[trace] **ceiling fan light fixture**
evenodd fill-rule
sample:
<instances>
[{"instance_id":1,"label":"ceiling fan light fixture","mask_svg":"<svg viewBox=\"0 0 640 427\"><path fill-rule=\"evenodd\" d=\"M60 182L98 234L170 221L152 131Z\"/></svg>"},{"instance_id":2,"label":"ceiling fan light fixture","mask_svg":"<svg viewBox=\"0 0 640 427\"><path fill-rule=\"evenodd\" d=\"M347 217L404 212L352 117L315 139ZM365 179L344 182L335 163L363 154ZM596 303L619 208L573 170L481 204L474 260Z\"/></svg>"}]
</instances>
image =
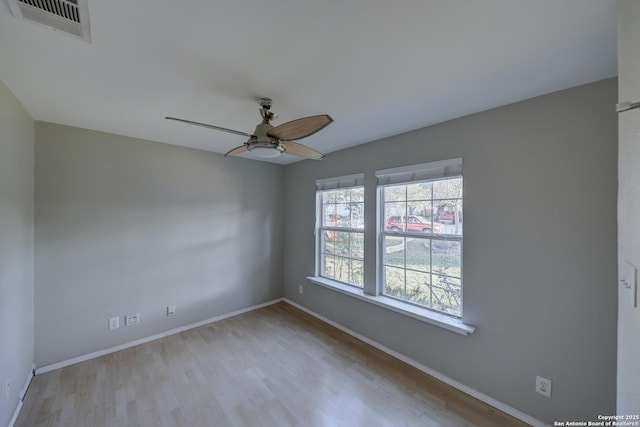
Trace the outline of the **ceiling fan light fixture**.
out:
<instances>
[{"instance_id":1,"label":"ceiling fan light fixture","mask_svg":"<svg viewBox=\"0 0 640 427\"><path fill-rule=\"evenodd\" d=\"M249 142L247 149L258 157L265 158L275 158L280 156L284 151L284 147L278 142L276 143L269 140L264 141L260 140Z\"/></svg>"},{"instance_id":2,"label":"ceiling fan light fixture","mask_svg":"<svg viewBox=\"0 0 640 427\"><path fill-rule=\"evenodd\" d=\"M251 149L249 150L257 156L263 158L274 158L279 157L282 153L282 151L275 147L267 147L259 146Z\"/></svg>"}]
</instances>

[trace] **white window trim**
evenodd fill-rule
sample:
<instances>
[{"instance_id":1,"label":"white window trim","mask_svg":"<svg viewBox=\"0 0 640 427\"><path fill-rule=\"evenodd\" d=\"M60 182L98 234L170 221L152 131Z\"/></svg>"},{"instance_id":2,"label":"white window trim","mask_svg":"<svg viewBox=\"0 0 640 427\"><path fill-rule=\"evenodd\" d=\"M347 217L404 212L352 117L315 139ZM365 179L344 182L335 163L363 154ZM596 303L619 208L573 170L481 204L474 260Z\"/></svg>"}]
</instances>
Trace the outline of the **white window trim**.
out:
<instances>
[{"instance_id":1,"label":"white window trim","mask_svg":"<svg viewBox=\"0 0 640 427\"><path fill-rule=\"evenodd\" d=\"M384 296L383 267L384 236L389 234L384 230L383 217L384 210L382 196L384 186L406 184L421 181L428 181L458 177L462 177L463 157L438 161L374 171L377 178L376 199L376 294L395 301L404 306L414 306L410 303ZM421 310L427 310L449 318L449 315L425 307ZM449 239L463 241L463 236L448 236ZM461 307L461 318L455 317L454 320L462 319L464 315L463 307ZM464 302L464 290L461 298Z\"/></svg>"},{"instance_id":2,"label":"white window trim","mask_svg":"<svg viewBox=\"0 0 640 427\"><path fill-rule=\"evenodd\" d=\"M381 307L426 323L452 331L465 336L474 333L475 327L464 323L459 319L424 308L407 303L382 295L374 296L366 294L359 288L322 277L314 276L309 276L306 278L315 284L377 306Z\"/></svg>"}]
</instances>

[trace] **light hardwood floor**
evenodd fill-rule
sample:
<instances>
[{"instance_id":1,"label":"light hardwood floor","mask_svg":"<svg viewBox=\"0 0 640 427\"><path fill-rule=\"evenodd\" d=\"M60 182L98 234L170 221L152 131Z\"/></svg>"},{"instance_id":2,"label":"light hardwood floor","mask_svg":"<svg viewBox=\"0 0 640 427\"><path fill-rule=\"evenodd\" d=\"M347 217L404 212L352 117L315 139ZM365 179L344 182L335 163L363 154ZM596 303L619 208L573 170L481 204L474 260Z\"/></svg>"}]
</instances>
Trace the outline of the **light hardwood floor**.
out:
<instances>
[{"instance_id":1,"label":"light hardwood floor","mask_svg":"<svg viewBox=\"0 0 640 427\"><path fill-rule=\"evenodd\" d=\"M74 426L84 427L111 426L278 426L521 426L525 424L308 315L284 302L272 306L37 376L33 380L15 427Z\"/></svg>"}]
</instances>

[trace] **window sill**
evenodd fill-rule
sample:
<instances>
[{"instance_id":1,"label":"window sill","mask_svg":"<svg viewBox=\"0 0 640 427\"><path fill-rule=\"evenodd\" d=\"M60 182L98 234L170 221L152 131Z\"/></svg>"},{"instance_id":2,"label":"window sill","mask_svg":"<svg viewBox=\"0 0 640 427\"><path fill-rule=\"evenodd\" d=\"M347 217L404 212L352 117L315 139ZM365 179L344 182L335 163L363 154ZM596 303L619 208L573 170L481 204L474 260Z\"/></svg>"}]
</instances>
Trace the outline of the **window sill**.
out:
<instances>
[{"instance_id":1,"label":"window sill","mask_svg":"<svg viewBox=\"0 0 640 427\"><path fill-rule=\"evenodd\" d=\"M464 335L472 334L477 329L473 326L465 324L460 320L426 309L404 303L395 299L383 296L376 296L366 295L361 289L325 278L313 276L306 277L313 283L335 291L384 308L442 328Z\"/></svg>"}]
</instances>

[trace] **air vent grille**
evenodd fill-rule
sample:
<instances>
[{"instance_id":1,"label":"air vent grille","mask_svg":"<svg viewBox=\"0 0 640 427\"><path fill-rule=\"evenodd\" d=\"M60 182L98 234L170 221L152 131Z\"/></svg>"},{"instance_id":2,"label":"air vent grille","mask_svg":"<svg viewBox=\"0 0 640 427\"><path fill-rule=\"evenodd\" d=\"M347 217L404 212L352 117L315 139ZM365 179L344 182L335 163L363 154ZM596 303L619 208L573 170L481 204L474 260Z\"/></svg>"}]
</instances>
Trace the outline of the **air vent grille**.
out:
<instances>
[{"instance_id":1,"label":"air vent grille","mask_svg":"<svg viewBox=\"0 0 640 427\"><path fill-rule=\"evenodd\" d=\"M35 22L42 25L74 35L86 41L90 41L88 5L86 0L6 0L13 15L17 18Z\"/></svg>"},{"instance_id":2,"label":"air vent grille","mask_svg":"<svg viewBox=\"0 0 640 427\"><path fill-rule=\"evenodd\" d=\"M80 24L80 19L78 9L78 4L77 0L18 0L19 2L33 7L57 16Z\"/></svg>"}]
</instances>

